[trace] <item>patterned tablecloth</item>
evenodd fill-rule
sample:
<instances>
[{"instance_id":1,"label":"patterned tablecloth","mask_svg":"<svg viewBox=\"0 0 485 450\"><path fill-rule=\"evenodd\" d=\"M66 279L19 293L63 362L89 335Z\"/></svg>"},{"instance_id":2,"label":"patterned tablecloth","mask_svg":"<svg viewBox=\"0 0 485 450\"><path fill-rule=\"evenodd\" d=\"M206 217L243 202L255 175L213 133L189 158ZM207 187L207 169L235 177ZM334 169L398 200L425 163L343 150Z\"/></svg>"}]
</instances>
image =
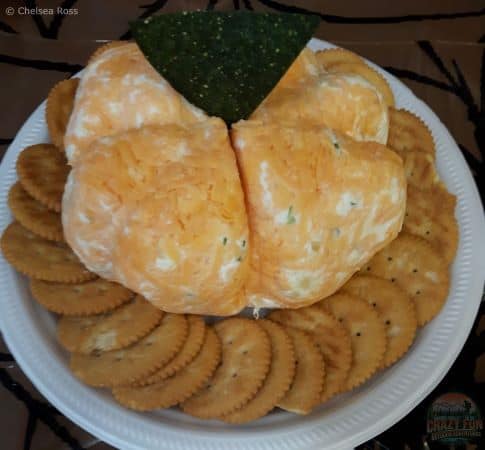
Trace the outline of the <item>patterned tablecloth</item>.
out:
<instances>
[{"instance_id":1,"label":"patterned tablecloth","mask_svg":"<svg viewBox=\"0 0 485 450\"><path fill-rule=\"evenodd\" d=\"M355 51L380 65L397 76L435 111L456 139L475 177L483 199L485 192L485 167L483 160L485 153L485 4L483 0L429 0L385 1L275 0L103 0L1 0L0 5L0 98L3 105L0 126L0 158L27 117L44 98L54 84L80 70L91 52L104 40L129 39L128 22L139 17L144 18L161 13L197 9L313 12L319 14L322 20L316 36ZM30 449L111 449L68 420L39 394L16 364L14 359L0 339L0 449L5 450ZM443 381L412 413L381 435L358 448L363 449L441 449L448 448L485 449L485 432L479 442L437 444L427 431L427 415L433 402L438 396L452 392L462 393L466 406L470 400L485 409L485 309L483 301L480 313L463 351Z\"/></svg>"}]
</instances>

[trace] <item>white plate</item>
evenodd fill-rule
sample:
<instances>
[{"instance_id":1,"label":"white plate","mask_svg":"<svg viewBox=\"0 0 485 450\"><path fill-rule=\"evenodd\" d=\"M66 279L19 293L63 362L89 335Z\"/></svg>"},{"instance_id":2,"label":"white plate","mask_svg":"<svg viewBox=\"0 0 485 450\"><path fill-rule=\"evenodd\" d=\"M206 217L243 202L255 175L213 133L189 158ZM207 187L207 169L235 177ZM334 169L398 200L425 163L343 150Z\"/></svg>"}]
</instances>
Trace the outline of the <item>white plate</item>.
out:
<instances>
[{"instance_id":1,"label":"white plate","mask_svg":"<svg viewBox=\"0 0 485 450\"><path fill-rule=\"evenodd\" d=\"M275 413L248 425L236 427L213 421L200 421L173 410L141 414L120 407L112 399L108 392L87 387L75 379L68 367L68 356L56 342L54 317L31 299L25 277L17 274L0 255L0 326L7 344L21 367L42 394L56 407L72 420L93 434L116 447L126 449L195 449L199 450L246 449L345 449L361 443L385 430L405 415L423 399L444 376L460 351L471 328L481 298L485 272L485 223L480 198L465 160L450 134L434 113L397 79L381 71L390 83L398 107L407 109L421 117L431 130L436 144L438 170L449 190L458 197L456 215L459 223L460 239L456 260L453 265L451 289L445 306L439 316L420 331L412 348L398 363L349 394L336 398L305 417L284 413ZM0 229L4 229L12 219L7 203L7 192L16 179L15 162L20 151L26 146L49 141L44 117L45 101L35 111L21 129L5 155L0 170ZM310 44L313 49L328 48L331 44L313 39Z\"/></svg>"}]
</instances>

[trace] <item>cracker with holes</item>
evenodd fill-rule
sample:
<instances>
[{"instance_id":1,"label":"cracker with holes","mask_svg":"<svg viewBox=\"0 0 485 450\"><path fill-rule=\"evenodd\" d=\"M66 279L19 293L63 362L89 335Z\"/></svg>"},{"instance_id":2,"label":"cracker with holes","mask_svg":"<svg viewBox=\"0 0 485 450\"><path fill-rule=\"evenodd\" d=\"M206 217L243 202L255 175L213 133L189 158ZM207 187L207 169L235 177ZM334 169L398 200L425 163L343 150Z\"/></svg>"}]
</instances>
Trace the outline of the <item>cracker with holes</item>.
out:
<instances>
[{"instance_id":1,"label":"cracker with holes","mask_svg":"<svg viewBox=\"0 0 485 450\"><path fill-rule=\"evenodd\" d=\"M270 313L269 318L288 327L294 327L310 334L322 353L325 365L325 382L321 394L321 402L325 402L339 392L344 389L346 379L350 370L352 358L352 352L350 335L343 325L336 320L329 312L315 306L312 306L295 310L277 310Z\"/></svg>"},{"instance_id":2,"label":"cracker with holes","mask_svg":"<svg viewBox=\"0 0 485 450\"><path fill-rule=\"evenodd\" d=\"M409 111L402 109L396 109L391 107L389 110L389 127L388 146L395 150L401 154L411 151L423 152L430 155L434 161L435 151L435 147L432 135L425 123L418 117Z\"/></svg>"},{"instance_id":3,"label":"cracker with holes","mask_svg":"<svg viewBox=\"0 0 485 450\"><path fill-rule=\"evenodd\" d=\"M433 156L428 153L415 151L411 151L399 154L403 160L405 174L409 186L413 186L422 190L431 189L436 186L442 186L438 173L437 173L434 161Z\"/></svg>"},{"instance_id":4,"label":"cracker with holes","mask_svg":"<svg viewBox=\"0 0 485 450\"><path fill-rule=\"evenodd\" d=\"M213 377L199 392L181 405L183 411L193 416L201 418L220 418L233 412L242 407L254 397L263 383L268 373L271 360L271 345L270 340L263 328L258 325L256 321L237 317L223 320L215 324L214 328L222 344L222 360Z\"/></svg>"},{"instance_id":5,"label":"cracker with holes","mask_svg":"<svg viewBox=\"0 0 485 450\"><path fill-rule=\"evenodd\" d=\"M266 332L270 339L272 352L270 369L263 385L252 399L241 408L229 414L222 417L222 420L228 423L235 424L245 423L262 417L274 408L290 388L295 375L295 355L293 343L289 335L282 326L268 320L259 320L258 323Z\"/></svg>"},{"instance_id":6,"label":"cracker with holes","mask_svg":"<svg viewBox=\"0 0 485 450\"><path fill-rule=\"evenodd\" d=\"M184 315L166 313L160 324L149 334L131 346L118 350L103 352L98 352L87 355L75 353L71 355L70 366L73 373L81 380L90 386L101 387L112 387L131 384L153 373L173 358L181 348L187 336L187 322Z\"/></svg>"},{"instance_id":7,"label":"cracker with holes","mask_svg":"<svg viewBox=\"0 0 485 450\"><path fill-rule=\"evenodd\" d=\"M389 106L394 106L394 96L390 87L386 80L380 73L373 69L363 62L336 62L328 68L328 72L357 74L363 78L373 86L374 86L384 99L385 103Z\"/></svg>"},{"instance_id":8,"label":"cracker with holes","mask_svg":"<svg viewBox=\"0 0 485 450\"><path fill-rule=\"evenodd\" d=\"M86 354L116 350L126 347L138 341L156 327L163 317L163 312L148 302L138 294L132 301L123 305L112 311L103 314L85 317L65 316L59 319L57 330L57 337L62 346L71 352Z\"/></svg>"},{"instance_id":9,"label":"cracker with holes","mask_svg":"<svg viewBox=\"0 0 485 450\"><path fill-rule=\"evenodd\" d=\"M65 283L76 283L95 278L96 275L88 271L66 244L47 240L36 235L25 228L17 222L12 222L3 233L0 242L1 249L6 260L19 272L36 279Z\"/></svg>"},{"instance_id":10,"label":"cracker with holes","mask_svg":"<svg viewBox=\"0 0 485 450\"><path fill-rule=\"evenodd\" d=\"M418 325L423 326L438 314L445 302L448 294L450 280L446 260L427 241L419 237L402 232L396 239L372 258L362 270L366 273L387 279L401 287L412 299L416 306Z\"/></svg>"},{"instance_id":11,"label":"cracker with holes","mask_svg":"<svg viewBox=\"0 0 485 450\"><path fill-rule=\"evenodd\" d=\"M290 388L283 398L277 404L278 407L287 411L302 415L307 414L320 403L322 389L324 384L325 372L325 364L321 352L313 339L309 335L302 331L295 328L286 327L286 332L290 335L295 349L296 365L296 371Z\"/></svg>"},{"instance_id":12,"label":"cracker with holes","mask_svg":"<svg viewBox=\"0 0 485 450\"><path fill-rule=\"evenodd\" d=\"M63 141L67 126L70 117L73 109L74 101L79 82L79 78L72 78L70 79L61 81L54 86L49 93L46 106L46 121L51 139L54 145L60 149L64 149Z\"/></svg>"},{"instance_id":13,"label":"cracker with holes","mask_svg":"<svg viewBox=\"0 0 485 450\"><path fill-rule=\"evenodd\" d=\"M347 293L361 298L367 301L371 306L375 308L384 322L386 328L387 342L387 346L382 363L382 367L387 367L395 362L408 350L414 339L417 327L417 317L414 303L405 292L394 283L384 279L365 275L352 277L341 289L341 292Z\"/></svg>"},{"instance_id":14,"label":"cracker with holes","mask_svg":"<svg viewBox=\"0 0 485 450\"><path fill-rule=\"evenodd\" d=\"M187 316L188 330L188 336L182 348L175 356L175 357L159 370L146 378L139 381L137 385L143 386L161 381L172 376L191 362L199 352L202 345L203 345L206 331L206 326L202 317L193 315Z\"/></svg>"},{"instance_id":15,"label":"cracker with holes","mask_svg":"<svg viewBox=\"0 0 485 450\"><path fill-rule=\"evenodd\" d=\"M30 288L33 298L47 309L55 313L67 316L87 316L99 314L112 310L121 305L129 301L134 295L130 290L119 284L110 282L100 278L82 283L60 283L31 279L30 282Z\"/></svg>"},{"instance_id":16,"label":"cracker with holes","mask_svg":"<svg viewBox=\"0 0 485 450\"><path fill-rule=\"evenodd\" d=\"M20 183L16 182L9 191L8 200L8 204L15 219L23 226L32 232L46 239L63 242L64 240L60 214L52 211L29 195L22 187Z\"/></svg>"},{"instance_id":17,"label":"cracker with holes","mask_svg":"<svg viewBox=\"0 0 485 450\"><path fill-rule=\"evenodd\" d=\"M440 186L436 186L426 190L422 190L409 185L407 191L407 197L406 212L403 226L403 230L412 234L422 237L435 247L443 256L448 263L452 262L455 256L458 244L459 235L457 222L455 218L455 213L456 197L446 191L444 187Z\"/></svg>"},{"instance_id":18,"label":"cracker with holes","mask_svg":"<svg viewBox=\"0 0 485 450\"><path fill-rule=\"evenodd\" d=\"M113 389L113 394L116 400L122 405L135 410L142 411L146 411L161 408L168 408L182 402L190 397L201 388L204 384L213 374L220 360L221 350L220 342L212 327L208 327L205 334L203 344L198 352L189 364L170 376L160 381L144 386L122 386Z\"/></svg>"},{"instance_id":19,"label":"cracker with holes","mask_svg":"<svg viewBox=\"0 0 485 450\"><path fill-rule=\"evenodd\" d=\"M360 385L373 375L381 365L386 351L387 341L384 323L378 312L363 299L346 294L341 293L337 293L325 299L318 304L328 310L346 327L351 337L353 358L351 368L345 384L345 389L350 390Z\"/></svg>"},{"instance_id":20,"label":"cracker with holes","mask_svg":"<svg viewBox=\"0 0 485 450\"><path fill-rule=\"evenodd\" d=\"M62 197L69 170L65 156L52 144L37 144L25 148L20 154L17 160L16 166L17 172L21 185L30 195L49 209L57 212L61 212L61 205Z\"/></svg>"}]
</instances>

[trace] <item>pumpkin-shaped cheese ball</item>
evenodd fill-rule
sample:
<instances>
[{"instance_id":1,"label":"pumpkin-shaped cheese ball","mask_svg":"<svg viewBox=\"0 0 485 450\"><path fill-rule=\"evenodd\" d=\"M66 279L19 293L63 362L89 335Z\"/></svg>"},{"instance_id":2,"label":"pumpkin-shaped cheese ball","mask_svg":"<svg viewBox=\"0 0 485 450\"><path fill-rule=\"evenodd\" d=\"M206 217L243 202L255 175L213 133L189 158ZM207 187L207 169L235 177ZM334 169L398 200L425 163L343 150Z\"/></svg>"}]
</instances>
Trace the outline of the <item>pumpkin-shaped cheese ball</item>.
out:
<instances>
[{"instance_id":1,"label":"pumpkin-shaped cheese ball","mask_svg":"<svg viewBox=\"0 0 485 450\"><path fill-rule=\"evenodd\" d=\"M158 125L172 123L192 123L204 120L208 117L199 109L187 102L148 62L136 44L132 43L125 43L110 46L95 53L83 73L76 95L75 103L64 138L65 151L70 163L74 163L80 154L98 137L107 136L130 129L152 124Z\"/></svg>"},{"instance_id":2,"label":"pumpkin-shaped cheese ball","mask_svg":"<svg viewBox=\"0 0 485 450\"><path fill-rule=\"evenodd\" d=\"M355 272L378 251L395 238L401 229L405 210L406 184L402 161L399 156L384 146L373 142L358 142L322 126L308 127L290 127L251 120L239 122L232 127L232 141L235 148L245 191L251 235L251 268L246 290L248 301L252 306L294 308L308 305L333 293Z\"/></svg>"},{"instance_id":3,"label":"pumpkin-shaped cheese ball","mask_svg":"<svg viewBox=\"0 0 485 450\"><path fill-rule=\"evenodd\" d=\"M87 267L101 276L120 283L145 297L155 305L168 312L220 315L235 314L245 306L242 290L248 271L249 238L244 198L235 158L224 121L214 118L189 126L177 125L147 126L100 139L92 143L70 173L63 198L62 218L66 240Z\"/></svg>"}]
</instances>

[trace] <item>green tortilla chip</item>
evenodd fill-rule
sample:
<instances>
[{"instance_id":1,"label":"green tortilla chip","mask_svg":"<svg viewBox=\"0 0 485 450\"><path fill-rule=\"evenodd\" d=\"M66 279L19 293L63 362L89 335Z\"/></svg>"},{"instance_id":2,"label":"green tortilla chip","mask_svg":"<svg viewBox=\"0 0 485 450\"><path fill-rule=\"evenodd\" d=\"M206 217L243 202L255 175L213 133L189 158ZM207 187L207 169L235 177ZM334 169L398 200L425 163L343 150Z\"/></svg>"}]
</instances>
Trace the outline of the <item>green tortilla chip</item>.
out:
<instances>
[{"instance_id":1,"label":"green tortilla chip","mask_svg":"<svg viewBox=\"0 0 485 450\"><path fill-rule=\"evenodd\" d=\"M310 39L320 19L312 15L256 13L243 11L229 12L187 12L162 15L131 24L133 36L150 63L179 92L190 102L212 115L221 117L229 124L248 117L271 91Z\"/></svg>"}]
</instances>

